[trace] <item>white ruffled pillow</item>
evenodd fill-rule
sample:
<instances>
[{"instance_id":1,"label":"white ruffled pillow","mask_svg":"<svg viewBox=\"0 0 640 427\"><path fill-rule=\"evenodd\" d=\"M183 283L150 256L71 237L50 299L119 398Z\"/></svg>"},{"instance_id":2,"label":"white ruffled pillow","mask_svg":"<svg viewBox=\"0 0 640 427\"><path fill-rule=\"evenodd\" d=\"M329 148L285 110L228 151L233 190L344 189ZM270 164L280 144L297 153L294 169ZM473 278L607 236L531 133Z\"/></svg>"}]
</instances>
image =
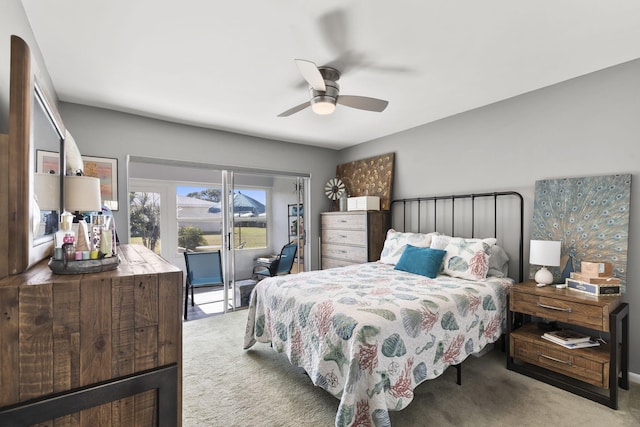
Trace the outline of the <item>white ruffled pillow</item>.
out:
<instances>
[{"instance_id":1,"label":"white ruffled pillow","mask_svg":"<svg viewBox=\"0 0 640 427\"><path fill-rule=\"evenodd\" d=\"M489 260L491 252L491 248L496 244L496 238L476 239L469 239L452 237L446 247L446 254L443 261L444 274L454 277L462 278L470 280L478 280L485 279L489 270Z\"/></svg>"},{"instance_id":2,"label":"white ruffled pillow","mask_svg":"<svg viewBox=\"0 0 640 427\"><path fill-rule=\"evenodd\" d=\"M393 229L389 229L387 233L383 248L381 252L380 262L386 264L396 265L405 249L407 244L417 247L430 247L432 238L439 233L421 233L399 232Z\"/></svg>"}]
</instances>

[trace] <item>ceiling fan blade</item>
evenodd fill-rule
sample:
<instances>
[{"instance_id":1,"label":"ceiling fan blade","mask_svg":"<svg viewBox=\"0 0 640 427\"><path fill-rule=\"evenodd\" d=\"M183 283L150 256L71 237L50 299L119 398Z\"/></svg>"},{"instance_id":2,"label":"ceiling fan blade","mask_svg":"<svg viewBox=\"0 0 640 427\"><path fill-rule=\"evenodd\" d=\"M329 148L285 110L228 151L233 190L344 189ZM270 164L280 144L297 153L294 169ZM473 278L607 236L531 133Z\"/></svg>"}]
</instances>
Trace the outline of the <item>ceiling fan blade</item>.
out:
<instances>
[{"instance_id":1,"label":"ceiling fan blade","mask_svg":"<svg viewBox=\"0 0 640 427\"><path fill-rule=\"evenodd\" d=\"M346 9L336 9L327 12L321 15L318 20L320 29L320 34L325 40L329 48L339 55L337 56L342 56L351 50L350 39L348 34L349 20L350 20Z\"/></svg>"},{"instance_id":2,"label":"ceiling fan blade","mask_svg":"<svg viewBox=\"0 0 640 427\"><path fill-rule=\"evenodd\" d=\"M310 106L310 102L308 101L293 107L277 115L279 116L276 117L286 117L298 112Z\"/></svg>"},{"instance_id":3,"label":"ceiling fan blade","mask_svg":"<svg viewBox=\"0 0 640 427\"><path fill-rule=\"evenodd\" d=\"M295 59L297 65L300 72L304 78L313 89L317 91L325 91L326 87L324 81L324 79L315 63L307 60Z\"/></svg>"},{"instance_id":4,"label":"ceiling fan blade","mask_svg":"<svg viewBox=\"0 0 640 427\"><path fill-rule=\"evenodd\" d=\"M369 111L380 112L384 111L388 104L388 101L369 97L360 96L344 95L340 95L338 98L337 103L350 107Z\"/></svg>"}]
</instances>

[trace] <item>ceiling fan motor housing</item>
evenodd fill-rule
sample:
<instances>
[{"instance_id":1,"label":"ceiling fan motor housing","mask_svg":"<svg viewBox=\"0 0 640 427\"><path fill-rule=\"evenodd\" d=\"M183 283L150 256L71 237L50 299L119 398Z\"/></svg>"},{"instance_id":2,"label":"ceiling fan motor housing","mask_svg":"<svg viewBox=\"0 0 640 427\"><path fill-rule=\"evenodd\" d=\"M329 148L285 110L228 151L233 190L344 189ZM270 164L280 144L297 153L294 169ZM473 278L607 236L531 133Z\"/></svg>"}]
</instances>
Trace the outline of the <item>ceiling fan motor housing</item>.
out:
<instances>
[{"instance_id":1,"label":"ceiling fan motor housing","mask_svg":"<svg viewBox=\"0 0 640 427\"><path fill-rule=\"evenodd\" d=\"M320 91L310 88L311 100L312 105L319 102L329 102L335 104L337 100L339 93L339 86L337 82L329 80L325 80L326 91Z\"/></svg>"}]
</instances>

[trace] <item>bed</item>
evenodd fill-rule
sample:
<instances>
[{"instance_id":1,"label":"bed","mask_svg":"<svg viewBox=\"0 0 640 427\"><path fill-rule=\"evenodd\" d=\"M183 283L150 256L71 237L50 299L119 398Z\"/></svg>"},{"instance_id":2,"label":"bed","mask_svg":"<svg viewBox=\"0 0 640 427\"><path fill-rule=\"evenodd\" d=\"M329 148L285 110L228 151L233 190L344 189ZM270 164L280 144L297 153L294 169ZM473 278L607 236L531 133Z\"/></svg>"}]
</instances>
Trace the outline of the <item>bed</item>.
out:
<instances>
[{"instance_id":1,"label":"bed","mask_svg":"<svg viewBox=\"0 0 640 427\"><path fill-rule=\"evenodd\" d=\"M251 295L244 346L248 349L257 343L269 343L275 351L285 353L292 364L303 368L316 386L321 387L340 400L335 420L335 426L390 426L389 412L405 408L413 400L413 390L424 381L439 376L451 365L459 366L469 355L481 353L486 346L498 340L506 329L506 312L509 288L515 281L507 275L511 264L518 265L516 279L522 281L523 198L516 192L489 193L404 199L392 202L392 228L388 231L380 261L264 279L256 285ZM508 256L505 247L515 247L515 256Z\"/></svg>"}]
</instances>

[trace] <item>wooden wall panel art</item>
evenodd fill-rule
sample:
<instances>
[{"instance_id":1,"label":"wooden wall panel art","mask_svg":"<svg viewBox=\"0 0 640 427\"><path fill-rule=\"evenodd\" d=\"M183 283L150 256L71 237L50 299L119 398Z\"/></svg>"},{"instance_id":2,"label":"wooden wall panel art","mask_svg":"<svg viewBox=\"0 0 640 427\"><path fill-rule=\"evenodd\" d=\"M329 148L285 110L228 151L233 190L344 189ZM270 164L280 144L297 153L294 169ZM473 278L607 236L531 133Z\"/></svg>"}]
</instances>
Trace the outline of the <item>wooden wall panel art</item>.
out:
<instances>
[{"instance_id":1,"label":"wooden wall panel art","mask_svg":"<svg viewBox=\"0 0 640 427\"><path fill-rule=\"evenodd\" d=\"M394 171L394 153L388 153L382 155L338 165L336 175L339 178L345 183L349 197L368 196L376 196L380 197L380 206L381 210L389 210L392 194L392 190Z\"/></svg>"}]
</instances>

